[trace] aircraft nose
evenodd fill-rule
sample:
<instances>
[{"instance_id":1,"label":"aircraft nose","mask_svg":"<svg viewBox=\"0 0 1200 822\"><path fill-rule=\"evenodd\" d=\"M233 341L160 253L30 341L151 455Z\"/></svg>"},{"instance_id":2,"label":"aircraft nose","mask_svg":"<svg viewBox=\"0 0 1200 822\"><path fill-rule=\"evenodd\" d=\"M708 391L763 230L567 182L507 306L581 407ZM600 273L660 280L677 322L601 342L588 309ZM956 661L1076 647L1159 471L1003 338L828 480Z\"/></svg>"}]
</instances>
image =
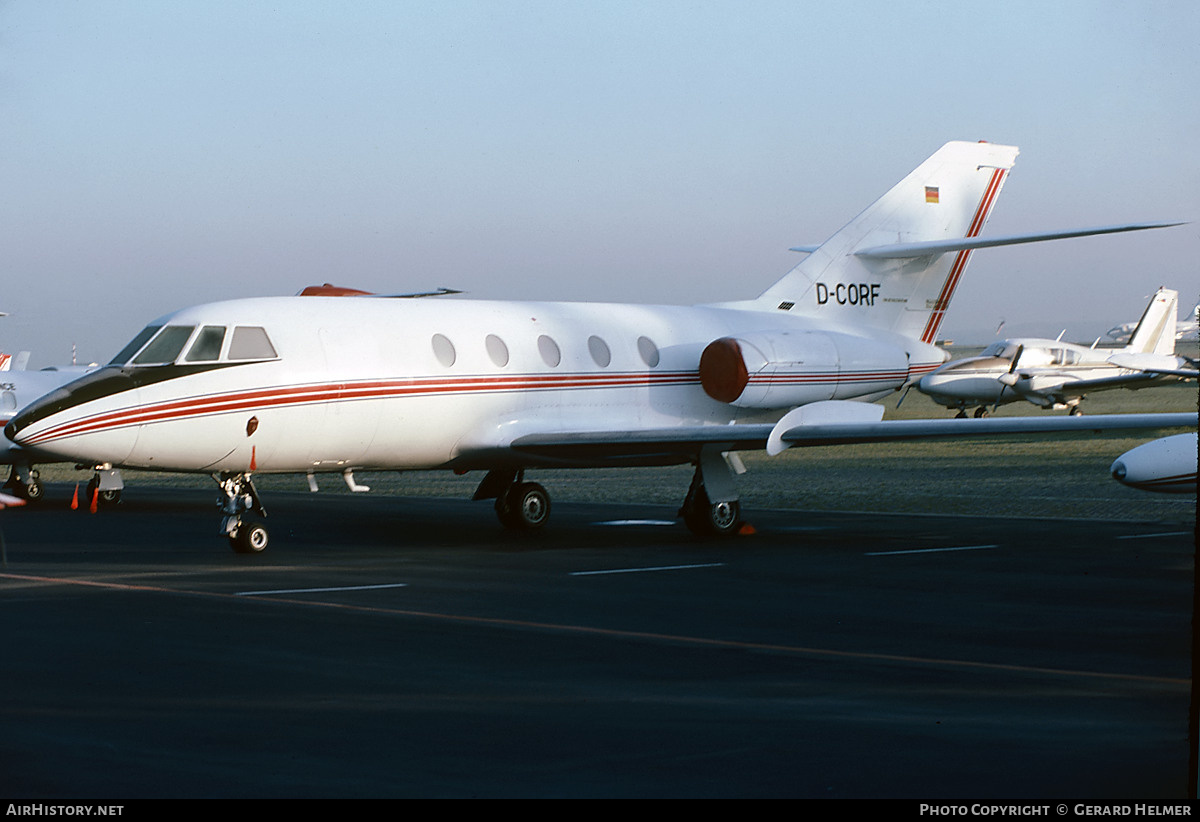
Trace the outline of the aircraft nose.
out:
<instances>
[{"instance_id":1,"label":"aircraft nose","mask_svg":"<svg viewBox=\"0 0 1200 822\"><path fill-rule=\"evenodd\" d=\"M20 446L68 460L99 463L108 462L119 463L129 455L136 441L138 429L113 410L120 402L135 402L137 388L117 369L105 368L87 375L52 392L22 409L5 427L5 435Z\"/></svg>"}]
</instances>

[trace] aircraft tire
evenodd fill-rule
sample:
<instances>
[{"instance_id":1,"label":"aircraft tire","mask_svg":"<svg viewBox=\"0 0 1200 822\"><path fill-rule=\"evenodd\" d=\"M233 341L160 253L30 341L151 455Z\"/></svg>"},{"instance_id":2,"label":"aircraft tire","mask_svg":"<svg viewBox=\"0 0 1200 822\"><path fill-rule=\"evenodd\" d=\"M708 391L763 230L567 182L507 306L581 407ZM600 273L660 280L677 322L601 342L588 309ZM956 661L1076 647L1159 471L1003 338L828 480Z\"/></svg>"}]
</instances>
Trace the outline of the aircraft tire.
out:
<instances>
[{"instance_id":1,"label":"aircraft tire","mask_svg":"<svg viewBox=\"0 0 1200 822\"><path fill-rule=\"evenodd\" d=\"M228 537L234 552L246 554L254 554L261 553L266 548L269 541L269 535L266 527L259 523L243 523Z\"/></svg>"},{"instance_id":2,"label":"aircraft tire","mask_svg":"<svg viewBox=\"0 0 1200 822\"><path fill-rule=\"evenodd\" d=\"M497 498L495 509L502 524L507 528L514 530L536 530L542 528L549 519L551 505L549 496L543 487L536 483L523 482L515 484Z\"/></svg>"},{"instance_id":3,"label":"aircraft tire","mask_svg":"<svg viewBox=\"0 0 1200 822\"><path fill-rule=\"evenodd\" d=\"M692 533L702 537L721 537L735 535L741 526L740 504L737 500L712 504L703 485L690 490L688 496L685 500L682 512L685 524Z\"/></svg>"},{"instance_id":4,"label":"aircraft tire","mask_svg":"<svg viewBox=\"0 0 1200 822\"><path fill-rule=\"evenodd\" d=\"M44 495L44 487L39 481L34 480L27 484L22 484L18 486L17 490L20 497L30 502L35 502L41 500Z\"/></svg>"}]
</instances>

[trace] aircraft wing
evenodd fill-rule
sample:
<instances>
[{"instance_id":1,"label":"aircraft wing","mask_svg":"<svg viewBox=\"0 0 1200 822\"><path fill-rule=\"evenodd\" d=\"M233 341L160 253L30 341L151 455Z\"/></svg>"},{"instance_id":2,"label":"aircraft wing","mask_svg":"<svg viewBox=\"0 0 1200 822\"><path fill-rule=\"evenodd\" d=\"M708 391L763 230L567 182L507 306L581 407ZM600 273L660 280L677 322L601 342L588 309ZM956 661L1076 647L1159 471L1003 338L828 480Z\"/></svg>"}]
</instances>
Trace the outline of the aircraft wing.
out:
<instances>
[{"instance_id":1,"label":"aircraft wing","mask_svg":"<svg viewBox=\"0 0 1200 822\"><path fill-rule=\"evenodd\" d=\"M680 427L674 428L524 434L512 440L509 447L512 452L566 464L655 460L679 462L707 447L727 451L767 449L774 437L780 444L769 449L772 454L791 446L819 446L931 439L962 439L982 437L1083 433L1197 427L1198 418L1195 412L1172 413L1047 417L1001 417L956 419L822 421L807 423L789 421L790 414L775 425L766 424Z\"/></svg>"},{"instance_id":2,"label":"aircraft wing","mask_svg":"<svg viewBox=\"0 0 1200 822\"><path fill-rule=\"evenodd\" d=\"M1200 371L1192 369L1153 369L1147 368L1135 373L1107 377L1065 382L1051 393L1063 393L1070 394L1075 392L1124 387L1133 389L1150 386L1167 377L1194 379L1200 378Z\"/></svg>"}]
</instances>

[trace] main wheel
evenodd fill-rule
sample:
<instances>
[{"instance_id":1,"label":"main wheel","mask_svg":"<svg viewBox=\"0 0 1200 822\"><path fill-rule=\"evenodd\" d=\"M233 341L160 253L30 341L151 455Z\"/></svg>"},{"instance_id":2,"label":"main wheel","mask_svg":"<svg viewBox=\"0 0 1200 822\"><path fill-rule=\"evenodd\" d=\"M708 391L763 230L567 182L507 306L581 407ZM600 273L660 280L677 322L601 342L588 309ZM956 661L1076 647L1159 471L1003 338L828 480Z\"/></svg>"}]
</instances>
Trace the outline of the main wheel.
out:
<instances>
[{"instance_id":1,"label":"main wheel","mask_svg":"<svg viewBox=\"0 0 1200 822\"><path fill-rule=\"evenodd\" d=\"M231 546L235 552L251 554L262 552L267 546L269 539L268 530L260 523L254 522L252 523L241 523L229 537Z\"/></svg>"},{"instance_id":2,"label":"main wheel","mask_svg":"<svg viewBox=\"0 0 1200 822\"><path fill-rule=\"evenodd\" d=\"M735 535L741 525L740 512L740 504L737 500L715 503L711 502L703 486L694 486L689 492L681 512L686 526L695 534L703 537Z\"/></svg>"},{"instance_id":3,"label":"main wheel","mask_svg":"<svg viewBox=\"0 0 1200 822\"><path fill-rule=\"evenodd\" d=\"M545 526L550 514L550 497L543 487L536 483L523 482L515 484L497 498L495 509L502 524L507 528L518 530L535 530Z\"/></svg>"}]
</instances>

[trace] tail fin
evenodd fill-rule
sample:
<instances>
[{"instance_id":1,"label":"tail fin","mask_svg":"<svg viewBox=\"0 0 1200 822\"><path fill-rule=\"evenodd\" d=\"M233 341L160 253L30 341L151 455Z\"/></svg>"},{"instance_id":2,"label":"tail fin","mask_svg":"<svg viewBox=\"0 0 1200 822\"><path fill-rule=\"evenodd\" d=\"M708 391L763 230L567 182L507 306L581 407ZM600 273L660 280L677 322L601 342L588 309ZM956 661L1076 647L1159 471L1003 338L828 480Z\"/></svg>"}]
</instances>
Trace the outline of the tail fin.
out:
<instances>
[{"instance_id":1,"label":"tail fin","mask_svg":"<svg viewBox=\"0 0 1200 822\"><path fill-rule=\"evenodd\" d=\"M985 143L953 142L946 144L887 193L810 254L806 259L753 302L757 308L790 310L796 313L882 328L932 343L974 246L961 240L978 237L1019 150L1015 147Z\"/></svg>"},{"instance_id":2,"label":"tail fin","mask_svg":"<svg viewBox=\"0 0 1200 822\"><path fill-rule=\"evenodd\" d=\"M1176 338L1178 292L1161 287L1152 298L1137 326L1125 350L1132 353L1174 354Z\"/></svg>"}]
</instances>

